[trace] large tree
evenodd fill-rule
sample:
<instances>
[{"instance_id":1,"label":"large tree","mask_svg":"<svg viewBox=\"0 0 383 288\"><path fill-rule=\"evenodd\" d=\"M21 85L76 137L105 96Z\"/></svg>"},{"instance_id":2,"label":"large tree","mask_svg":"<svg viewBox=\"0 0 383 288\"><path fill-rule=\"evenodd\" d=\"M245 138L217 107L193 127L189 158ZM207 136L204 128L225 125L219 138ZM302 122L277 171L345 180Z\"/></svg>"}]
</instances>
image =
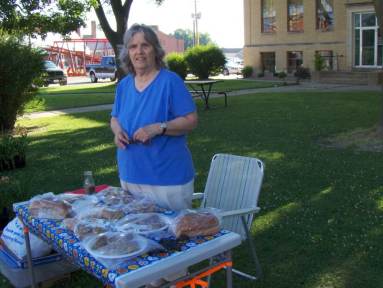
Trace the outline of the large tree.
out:
<instances>
[{"instance_id":1,"label":"large tree","mask_svg":"<svg viewBox=\"0 0 383 288\"><path fill-rule=\"evenodd\" d=\"M194 46L193 32L189 29L183 30L185 29L176 29L173 34L169 35L173 36L178 39L184 40L184 46L185 50ZM204 45L213 44L213 43L208 33L199 33L199 41L200 45Z\"/></svg>"},{"instance_id":2,"label":"large tree","mask_svg":"<svg viewBox=\"0 0 383 288\"><path fill-rule=\"evenodd\" d=\"M53 32L65 35L81 26L85 25L83 20L87 11L91 8L92 2L83 0L60 0L56 1L48 0L0 0L0 28L5 31L15 34L16 33L22 36L26 35L32 37L39 35L44 38L48 32Z\"/></svg>"},{"instance_id":3,"label":"large tree","mask_svg":"<svg viewBox=\"0 0 383 288\"><path fill-rule=\"evenodd\" d=\"M92 8L94 8L103 32L113 48L115 55L118 55L119 50L123 42L123 36L127 28L127 24L130 10L133 0L56 0L0 0L0 28L9 31L18 31L20 34L32 36L37 35L46 36L47 32L56 32L64 35L84 25L85 14ZM112 29L107 17L106 11L111 12L116 23L116 30ZM165 0L153 0L159 5ZM118 69L119 76L123 75L122 69Z\"/></svg>"},{"instance_id":4,"label":"large tree","mask_svg":"<svg viewBox=\"0 0 383 288\"><path fill-rule=\"evenodd\" d=\"M383 0L374 0L374 4L379 27L381 34L383 33ZM380 119L378 125L378 132L382 138L383 136L383 82L382 85L382 92L381 98L382 96L381 105L381 112ZM380 80L383 81L383 79Z\"/></svg>"},{"instance_id":5,"label":"large tree","mask_svg":"<svg viewBox=\"0 0 383 288\"><path fill-rule=\"evenodd\" d=\"M119 50L123 43L123 36L127 28L127 24L129 16L130 10L133 0L125 0L123 4L121 0L110 0L108 1L94 0L93 6L95 11L101 27L105 35L113 48L115 55L119 55ZM107 19L105 10L111 8L116 24L116 29L114 30L112 29L110 24ZM120 78L124 73L119 67L118 72L118 78ZM157 4L161 4L164 0L154 0Z\"/></svg>"}]
</instances>

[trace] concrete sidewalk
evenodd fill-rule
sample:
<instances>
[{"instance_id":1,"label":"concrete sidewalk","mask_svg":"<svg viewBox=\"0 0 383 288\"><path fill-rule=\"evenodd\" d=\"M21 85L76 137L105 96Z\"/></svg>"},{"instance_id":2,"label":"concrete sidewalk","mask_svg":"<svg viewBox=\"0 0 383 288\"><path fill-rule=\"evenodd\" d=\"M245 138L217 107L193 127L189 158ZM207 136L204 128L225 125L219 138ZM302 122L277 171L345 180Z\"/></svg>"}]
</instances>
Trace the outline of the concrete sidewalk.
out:
<instances>
[{"instance_id":1,"label":"concrete sidewalk","mask_svg":"<svg viewBox=\"0 0 383 288\"><path fill-rule=\"evenodd\" d=\"M370 86L339 84L325 84L313 82L303 82L298 85L291 85L274 87L254 89L250 89L233 91L228 93L228 96L234 96L258 93L269 93L284 92L288 93L297 92L305 92L303 91L312 92L316 91L319 92L352 91L382 91L380 86ZM24 114L21 118L24 119L33 119L57 116L63 115L97 111L112 110L112 104L106 104L104 105L89 106L83 107L73 108L51 111L37 112ZM212 98L218 97L222 97L222 95L212 95Z\"/></svg>"}]
</instances>

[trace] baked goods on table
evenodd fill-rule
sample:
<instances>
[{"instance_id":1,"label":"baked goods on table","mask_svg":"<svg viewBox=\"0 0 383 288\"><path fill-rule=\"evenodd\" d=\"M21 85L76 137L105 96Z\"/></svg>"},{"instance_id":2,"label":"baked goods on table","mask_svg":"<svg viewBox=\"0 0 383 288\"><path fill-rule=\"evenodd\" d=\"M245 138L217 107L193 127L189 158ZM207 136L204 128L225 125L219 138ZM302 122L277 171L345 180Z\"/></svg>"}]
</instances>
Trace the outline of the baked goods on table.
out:
<instances>
[{"instance_id":1,"label":"baked goods on table","mask_svg":"<svg viewBox=\"0 0 383 288\"><path fill-rule=\"evenodd\" d=\"M220 228L220 222L217 216L213 213L205 211L196 211L188 210L183 213L175 218L173 226L173 232L177 239L183 236L189 237L202 236L206 236L213 235L219 232Z\"/></svg>"},{"instance_id":2,"label":"baked goods on table","mask_svg":"<svg viewBox=\"0 0 383 288\"><path fill-rule=\"evenodd\" d=\"M75 224L74 229L74 233L78 239L83 240L88 237L94 236L108 231L109 229L109 223L100 219L95 219L91 220L87 219L84 219Z\"/></svg>"},{"instance_id":3,"label":"baked goods on table","mask_svg":"<svg viewBox=\"0 0 383 288\"><path fill-rule=\"evenodd\" d=\"M141 254L147 247L148 242L147 242L146 238L141 237L132 233L110 232L106 232L91 238L84 243L85 248L94 256L106 259L123 258L132 257L132 256Z\"/></svg>"},{"instance_id":4,"label":"baked goods on table","mask_svg":"<svg viewBox=\"0 0 383 288\"><path fill-rule=\"evenodd\" d=\"M135 200L133 195L119 187L109 187L96 194L96 196L99 200L101 202L107 206L113 206L111 207L121 206L129 203Z\"/></svg>"},{"instance_id":5,"label":"baked goods on table","mask_svg":"<svg viewBox=\"0 0 383 288\"><path fill-rule=\"evenodd\" d=\"M172 231L176 238L214 235L220 231L220 220L212 210L184 210L175 215L166 210L147 198L138 198L120 188L111 187L93 195L59 194L48 193L34 197L29 201L29 212L32 217L62 220L62 226L74 233L86 250L94 256L111 261L115 264L118 259L130 258L151 250L161 248L159 244L150 239L174 239L168 230Z\"/></svg>"},{"instance_id":6,"label":"baked goods on table","mask_svg":"<svg viewBox=\"0 0 383 288\"><path fill-rule=\"evenodd\" d=\"M116 224L116 228L120 231L134 231L138 233L143 235L147 235L163 231L167 229L169 225L169 221L166 216L158 213L144 213L140 214L130 214L119 220Z\"/></svg>"},{"instance_id":7,"label":"baked goods on table","mask_svg":"<svg viewBox=\"0 0 383 288\"><path fill-rule=\"evenodd\" d=\"M62 200L57 197L52 193L48 193L36 196L31 199L29 203L29 211L31 216L37 218L47 218L52 219L61 220L68 217L72 212L72 208L70 204L64 200Z\"/></svg>"},{"instance_id":8,"label":"baked goods on table","mask_svg":"<svg viewBox=\"0 0 383 288\"><path fill-rule=\"evenodd\" d=\"M159 213L164 212L167 210L157 205L151 200L147 198L136 198L132 201L126 205L125 205L123 209L126 214L135 213L152 213L154 212Z\"/></svg>"}]
</instances>

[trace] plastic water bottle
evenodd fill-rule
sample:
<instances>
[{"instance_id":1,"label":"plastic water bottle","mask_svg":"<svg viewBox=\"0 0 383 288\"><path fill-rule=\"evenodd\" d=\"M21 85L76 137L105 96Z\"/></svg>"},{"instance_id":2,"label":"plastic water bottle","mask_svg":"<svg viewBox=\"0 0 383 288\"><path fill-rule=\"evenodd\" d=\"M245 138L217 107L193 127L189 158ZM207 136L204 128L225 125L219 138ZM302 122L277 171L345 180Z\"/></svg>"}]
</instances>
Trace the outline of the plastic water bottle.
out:
<instances>
[{"instance_id":1,"label":"plastic water bottle","mask_svg":"<svg viewBox=\"0 0 383 288\"><path fill-rule=\"evenodd\" d=\"M95 180L94 182L92 171L84 171L84 180L83 187L85 191L85 194L94 194L95 192Z\"/></svg>"}]
</instances>

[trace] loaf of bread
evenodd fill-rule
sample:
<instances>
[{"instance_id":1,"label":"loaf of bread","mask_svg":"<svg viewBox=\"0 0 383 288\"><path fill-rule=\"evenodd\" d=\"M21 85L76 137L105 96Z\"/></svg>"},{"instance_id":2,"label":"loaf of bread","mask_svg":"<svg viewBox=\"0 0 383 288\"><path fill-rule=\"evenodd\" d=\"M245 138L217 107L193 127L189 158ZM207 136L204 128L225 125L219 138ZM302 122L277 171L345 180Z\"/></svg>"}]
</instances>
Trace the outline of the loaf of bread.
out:
<instances>
[{"instance_id":1,"label":"loaf of bread","mask_svg":"<svg viewBox=\"0 0 383 288\"><path fill-rule=\"evenodd\" d=\"M42 199L37 199L30 202L29 208L30 216L38 218L46 218L60 220L65 218L69 216L72 210L70 204L65 201L60 200Z\"/></svg>"},{"instance_id":2,"label":"loaf of bread","mask_svg":"<svg viewBox=\"0 0 383 288\"><path fill-rule=\"evenodd\" d=\"M208 212L189 212L191 213L186 213L176 218L176 222L174 232L175 236L178 238L182 236L192 237L199 236L206 236L213 235L219 232L220 228L219 221L217 217L213 214Z\"/></svg>"}]
</instances>

